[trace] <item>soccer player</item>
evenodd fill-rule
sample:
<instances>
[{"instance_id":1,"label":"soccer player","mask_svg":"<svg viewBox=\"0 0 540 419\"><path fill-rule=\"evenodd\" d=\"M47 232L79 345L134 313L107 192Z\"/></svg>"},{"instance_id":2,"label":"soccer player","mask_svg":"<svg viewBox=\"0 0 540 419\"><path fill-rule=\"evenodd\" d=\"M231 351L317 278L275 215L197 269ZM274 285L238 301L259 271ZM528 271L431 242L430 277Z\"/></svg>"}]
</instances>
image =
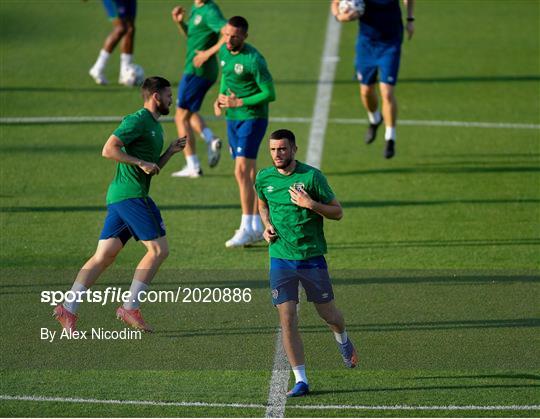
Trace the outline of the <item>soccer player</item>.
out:
<instances>
[{"instance_id":1,"label":"soccer player","mask_svg":"<svg viewBox=\"0 0 540 419\"><path fill-rule=\"evenodd\" d=\"M225 243L226 247L237 247L251 244L262 239L263 228L257 208L257 199L253 188L256 172L256 160L259 147L268 126L268 104L275 100L275 91L272 79L265 60L261 53L245 41L248 35L248 22L242 17L236 16L229 19L223 31L226 44L221 46L218 55L222 71L220 93L214 104L214 111L217 117L221 115L222 109L226 109L227 131L230 152L235 162L235 176L239 189L242 214L240 226L232 238Z\"/></svg>"},{"instance_id":2,"label":"soccer player","mask_svg":"<svg viewBox=\"0 0 540 419\"><path fill-rule=\"evenodd\" d=\"M121 51L121 62L119 80L119 84L129 85L124 75L133 61L135 26L135 21L137 4L136 0L102 0L109 18L113 24L113 29L105 40L102 48L95 63L88 72L97 84L102 85L108 84L108 81L104 73L110 56L119 42L122 40Z\"/></svg>"},{"instance_id":3,"label":"soccer player","mask_svg":"<svg viewBox=\"0 0 540 419\"><path fill-rule=\"evenodd\" d=\"M385 126L385 144L384 157L390 160L395 154L396 132L396 122L398 109L395 94L395 86L397 82L403 36L403 26L399 0L365 0L365 10L361 17L356 11L340 13L338 8L339 0L332 0L332 12L338 21L347 22L359 19L359 31L356 46L356 71L360 86L361 100L368 114L369 125L365 137L366 144L371 144L376 138L377 129L384 120ZM414 32L414 0L403 0L407 10L407 21L406 30L410 41ZM380 73L379 89L382 100L382 116L379 108L379 102L376 91L377 73Z\"/></svg>"},{"instance_id":4,"label":"soccer player","mask_svg":"<svg viewBox=\"0 0 540 419\"><path fill-rule=\"evenodd\" d=\"M346 367L353 368L358 364L358 356L353 344L347 334L343 316L334 303L334 296L324 256L327 250L323 229L323 219L340 220L343 215L342 208L323 174L315 168L294 159L297 148L294 133L285 129L280 129L270 134L269 145L273 166L262 170L257 174L255 188L258 195L259 211L265 226L264 237L269 244L270 264L270 281L272 300L278 311L282 330L283 345L295 377L296 385L286 394L290 397L304 396L310 392L306 375L303 344L298 329L298 321L297 310L299 281L305 290L308 302L313 302L319 315L329 326L333 332Z\"/></svg>"},{"instance_id":5,"label":"soccer player","mask_svg":"<svg viewBox=\"0 0 540 419\"><path fill-rule=\"evenodd\" d=\"M222 143L206 125L202 117L198 113L206 93L215 82L218 75L218 66L215 54L223 42L219 37L222 29L225 25L226 21L219 8L213 0L195 0L190 12L188 23L184 23L184 18L186 11L183 7L177 6L172 11L172 19L178 26L180 33L187 37L187 48L185 60L184 74L179 84L175 120L179 137L187 136L187 144L184 150L186 165L182 170L172 173L172 177L181 177L196 178L201 176L202 172L197 154L193 130L200 134L207 146L208 165L212 168L216 166L219 162Z\"/></svg>"},{"instance_id":6,"label":"soccer player","mask_svg":"<svg viewBox=\"0 0 540 419\"><path fill-rule=\"evenodd\" d=\"M173 155L181 151L185 145L186 139L180 138L172 142L164 153L160 155L163 147L163 130L158 120L161 115L167 115L172 101L170 82L160 77L150 77L145 80L141 88L145 106L136 112L125 117L103 146L102 156L117 161L115 176L107 191L107 206L108 210L95 254L87 261L79 272L71 289L74 294L83 296L107 267L111 265L128 240L132 237L142 242L147 251L137 266L130 289L131 299L116 310L117 317L130 326L145 331L152 331L151 327L144 321L139 308L140 302L140 293L146 291L150 283L162 262L166 259L169 251L164 224L159 209L148 194L152 176L157 175ZM64 329L75 330L79 302L65 302L54 309L54 316L60 322Z\"/></svg>"}]
</instances>

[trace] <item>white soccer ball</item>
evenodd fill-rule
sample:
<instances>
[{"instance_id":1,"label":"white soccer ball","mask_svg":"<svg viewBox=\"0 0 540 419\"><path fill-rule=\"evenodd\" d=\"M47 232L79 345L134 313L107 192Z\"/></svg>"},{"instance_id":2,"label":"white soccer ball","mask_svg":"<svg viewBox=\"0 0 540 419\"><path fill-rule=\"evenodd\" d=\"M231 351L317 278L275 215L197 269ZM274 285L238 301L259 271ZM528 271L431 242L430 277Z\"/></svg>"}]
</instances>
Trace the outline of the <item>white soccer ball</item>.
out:
<instances>
[{"instance_id":1,"label":"white soccer ball","mask_svg":"<svg viewBox=\"0 0 540 419\"><path fill-rule=\"evenodd\" d=\"M356 11L361 16L363 15L365 8L365 4L363 0L340 0L339 2L338 9L340 13L347 13L352 11Z\"/></svg>"},{"instance_id":2,"label":"white soccer ball","mask_svg":"<svg viewBox=\"0 0 540 419\"><path fill-rule=\"evenodd\" d=\"M143 68L137 64L130 64L121 74L120 79L120 83L129 86L139 86L143 83L145 76Z\"/></svg>"}]
</instances>

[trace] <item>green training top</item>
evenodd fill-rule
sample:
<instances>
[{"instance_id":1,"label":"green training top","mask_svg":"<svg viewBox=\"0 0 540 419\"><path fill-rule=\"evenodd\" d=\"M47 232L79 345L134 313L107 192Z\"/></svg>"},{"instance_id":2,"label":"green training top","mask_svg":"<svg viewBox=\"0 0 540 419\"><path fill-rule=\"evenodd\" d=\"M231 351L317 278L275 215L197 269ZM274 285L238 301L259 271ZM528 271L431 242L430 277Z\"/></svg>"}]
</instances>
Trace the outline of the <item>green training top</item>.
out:
<instances>
[{"instance_id":1,"label":"green training top","mask_svg":"<svg viewBox=\"0 0 540 419\"><path fill-rule=\"evenodd\" d=\"M335 196L324 175L316 168L297 161L295 171L289 175L283 175L273 166L259 171L256 178L255 188L260 199L267 203L269 208L270 220L277 234L277 238L269 247L269 252L271 257L293 260L302 260L325 254L327 250L323 229L323 217L315 212L298 206L292 202L288 190L290 186L301 187L316 201L326 204L333 200Z\"/></svg>"},{"instance_id":2,"label":"green training top","mask_svg":"<svg viewBox=\"0 0 540 419\"><path fill-rule=\"evenodd\" d=\"M232 92L239 98L244 98L259 94L264 90L268 91L268 89L261 88L261 85L270 85L273 94L274 89L272 78L264 58L254 47L246 43L243 47L237 54L233 54L227 49L225 43L220 49L218 53L222 73L220 93L228 95ZM255 104L247 104L241 107L235 108L227 108L225 117L229 120L243 120L263 118L268 118L268 101Z\"/></svg>"},{"instance_id":3,"label":"green training top","mask_svg":"<svg viewBox=\"0 0 540 419\"><path fill-rule=\"evenodd\" d=\"M129 155L148 162L158 163L164 142L163 137L163 130L160 123L156 121L148 109L142 108L136 112L125 117L119 126L112 134L118 137L124 144L122 150ZM124 163L117 163L115 176L108 189L106 201L109 204L132 198L143 198L148 196L151 178L152 176L147 174L137 166Z\"/></svg>"},{"instance_id":4,"label":"green training top","mask_svg":"<svg viewBox=\"0 0 540 419\"><path fill-rule=\"evenodd\" d=\"M217 43L219 39L221 29L227 22L218 6L212 0L208 0L205 4L200 7L192 6L188 22L187 41L187 47L184 68L184 74L192 74L209 80L213 82L217 79L218 71L217 61L215 56L210 57L200 68L196 68L193 64L193 59L196 55L196 51L203 51L208 49Z\"/></svg>"}]
</instances>

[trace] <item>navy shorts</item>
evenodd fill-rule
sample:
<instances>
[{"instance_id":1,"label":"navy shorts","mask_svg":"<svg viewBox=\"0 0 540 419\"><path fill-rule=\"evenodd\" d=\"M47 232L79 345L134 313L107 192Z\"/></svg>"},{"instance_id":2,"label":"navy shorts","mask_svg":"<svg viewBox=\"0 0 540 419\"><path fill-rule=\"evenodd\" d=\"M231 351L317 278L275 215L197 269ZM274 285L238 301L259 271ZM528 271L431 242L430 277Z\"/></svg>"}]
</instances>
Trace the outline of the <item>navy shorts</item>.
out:
<instances>
[{"instance_id":1,"label":"navy shorts","mask_svg":"<svg viewBox=\"0 0 540 419\"><path fill-rule=\"evenodd\" d=\"M392 85L396 85L397 81L401 54L401 40L394 43L389 43L371 42L359 36L356 46L356 62L355 64L358 81L365 85L370 85L377 82L377 74L380 73L380 82Z\"/></svg>"},{"instance_id":2,"label":"navy shorts","mask_svg":"<svg viewBox=\"0 0 540 419\"><path fill-rule=\"evenodd\" d=\"M179 84L178 91L178 95L176 105L179 108L186 109L193 113L198 112L200 109L205 95L214 83L214 82L197 76L192 74L184 74Z\"/></svg>"},{"instance_id":3,"label":"navy shorts","mask_svg":"<svg viewBox=\"0 0 540 419\"><path fill-rule=\"evenodd\" d=\"M270 283L273 305L277 305L289 301L299 301L298 292L300 282L305 290L308 302L325 303L332 301L334 297L333 291L328 272L326 261L323 255L303 260L292 260L276 258L270 258Z\"/></svg>"},{"instance_id":4,"label":"navy shorts","mask_svg":"<svg viewBox=\"0 0 540 419\"><path fill-rule=\"evenodd\" d=\"M136 0L103 0L103 3L106 10L107 14L110 19L114 19L118 18L123 19L134 19L136 15Z\"/></svg>"},{"instance_id":5,"label":"navy shorts","mask_svg":"<svg viewBox=\"0 0 540 419\"><path fill-rule=\"evenodd\" d=\"M243 157L252 159L256 159L257 157L259 147L264 137L268 124L268 119L251 119L249 120L227 120L227 133L229 145L229 150L233 159L237 157Z\"/></svg>"},{"instance_id":6,"label":"navy shorts","mask_svg":"<svg viewBox=\"0 0 540 419\"><path fill-rule=\"evenodd\" d=\"M153 240L166 235L164 223L158 208L151 198L133 198L107 205L108 210L102 231L99 240L103 240L111 238L119 238L124 245L132 236L137 240L142 240L144 241Z\"/></svg>"}]
</instances>

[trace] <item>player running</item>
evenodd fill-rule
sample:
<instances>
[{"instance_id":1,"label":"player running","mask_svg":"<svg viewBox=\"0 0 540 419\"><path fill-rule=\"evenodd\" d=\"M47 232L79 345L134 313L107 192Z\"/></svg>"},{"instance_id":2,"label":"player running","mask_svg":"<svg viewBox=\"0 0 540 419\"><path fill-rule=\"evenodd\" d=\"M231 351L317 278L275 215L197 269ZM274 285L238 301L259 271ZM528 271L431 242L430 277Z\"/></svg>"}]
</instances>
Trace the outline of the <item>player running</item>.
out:
<instances>
[{"instance_id":1,"label":"player running","mask_svg":"<svg viewBox=\"0 0 540 419\"><path fill-rule=\"evenodd\" d=\"M239 189L242 214L240 226L232 238L225 243L225 247L237 247L251 244L262 239L263 228L257 207L257 200L253 188L256 172L256 160L259 147L268 126L268 104L275 100L275 91L272 79L265 60L261 53L245 41L248 35L248 23L242 16L231 17L224 29L225 44L220 48L218 56L222 71L220 93L214 104L215 116L221 116L222 109L226 109L227 131L230 152L235 162L235 176Z\"/></svg>"},{"instance_id":2,"label":"player running","mask_svg":"<svg viewBox=\"0 0 540 419\"><path fill-rule=\"evenodd\" d=\"M361 17L355 11L339 13L339 0L332 0L332 12L338 21L345 22L351 21L359 18L359 29L356 47L356 67L357 77L360 83L361 100L368 114L369 126L365 136L365 144L371 144L376 138L377 129L384 120L386 128L384 157L390 160L395 154L396 124L398 108L395 93L401 54L401 46L403 39L403 26L399 0L365 0L365 10ZM414 31L414 0L402 0L407 9L407 27L408 39L412 38ZM379 84L382 101L382 116L379 107L376 86L378 71L381 75Z\"/></svg>"},{"instance_id":3,"label":"player running","mask_svg":"<svg viewBox=\"0 0 540 419\"><path fill-rule=\"evenodd\" d=\"M324 255L327 251L323 228L323 218L339 220L343 217L342 208L323 174L315 168L294 159L297 148L294 135L290 130L283 129L272 132L268 141L273 166L262 170L257 174L255 188L258 195L258 206L265 227L264 238L269 243L270 265L270 281L272 300L278 311L282 330L283 345L295 377L296 385L286 394L290 397L304 396L310 392L305 369L304 350L298 327L297 305L299 301L298 290L300 282L305 290L308 301L313 302L319 315L329 326L333 332L346 367L353 368L359 363L357 353L346 331L343 315L334 304L334 296Z\"/></svg>"},{"instance_id":4,"label":"player running","mask_svg":"<svg viewBox=\"0 0 540 419\"><path fill-rule=\"evenodd\" d=\"M126 75L130 66L133 65L133 59L135 28L135 23L137 4L137 0L102 0L109 18L113 24L113 29L106 39L95 63L89 71L89 74L98 85L108 85L108 81L105 75L106 66L110 56L119 42L122 40L122 46L121 61L119 79L119 84L129 85Z\"/></svg>"},{"instance_id":5,"label":"player running","mask_svg":"<svg viewBox=\"0 0 540 419\"><path fill-rule=\"evenodd\" d=\"M201 176L202 172L197 154L193 130L200 134L207 146L208 164L211 168L216 166L219 162L222 143L205 123L199 113L204 97L216 80L218 75L218 65L215 56L223 42L223 38L219 39L220 32L227 22L219 8L213 0L195 0L190 12L187 26L184 22L186 10L179 6L172 10L172 19L178 26L180 33L187 37L187 49L185 59L184 73L179 84L175 120L179 137L187 137L187 143L184 152L186 165L182 170L172 173L172 177L181 177L196 178Z\"/></svg>"},{"instance_id":6,"label":"player running","mask_svg":"<svg viewBox=\"0 0 540 419\"><path fill-rule=\"evenodd\" d=\"M185 145L186 138L176 139L160 156L163 146L163 130L158 120L161 115L167 115L172 101L172 95L169 81L160 77L146 78L141 88L145 106L136 112L126 116L104 145L102 156L117 161L116 174L108 189L107 196L107 214L95 254L88 260L79 272L71 289L74 295L83 295L95 282L103 271L113 262L128 240L132 237L141 241L148 251L137 266L130 289L131 299L116 310L117 317L130 326L148 332L153 330L144 320L140 310L140 293L145 292L159 267L169 254L164 224L159 209L148 194L152 176L157 175L174 154L181 151ZM54 308L54 316L64 328L72 331L76 329L78 301L66 302Z\"/></svg>"}]
</instances>

